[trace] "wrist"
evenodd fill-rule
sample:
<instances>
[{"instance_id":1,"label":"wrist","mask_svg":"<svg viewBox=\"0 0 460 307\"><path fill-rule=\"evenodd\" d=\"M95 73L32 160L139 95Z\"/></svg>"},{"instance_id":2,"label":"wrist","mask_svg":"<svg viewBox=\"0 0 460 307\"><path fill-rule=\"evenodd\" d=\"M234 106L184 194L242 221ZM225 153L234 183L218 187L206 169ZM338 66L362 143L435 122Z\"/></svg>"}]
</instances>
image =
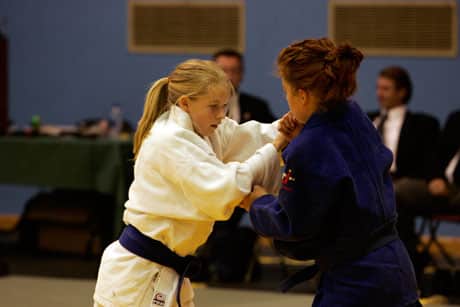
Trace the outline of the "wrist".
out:
<instances>
[{"instance_id":1,"label":"wrist","mask_svg":"<svg viewBox=\"0 0 460 307\"><path fill-rule=\"evenodd\" d=\"M279 151L279 152L284 150L285 148L289 143L285 138L281 139L275 139L273 142L273 144L276 150Z\"/></svg>"}]
</instances>

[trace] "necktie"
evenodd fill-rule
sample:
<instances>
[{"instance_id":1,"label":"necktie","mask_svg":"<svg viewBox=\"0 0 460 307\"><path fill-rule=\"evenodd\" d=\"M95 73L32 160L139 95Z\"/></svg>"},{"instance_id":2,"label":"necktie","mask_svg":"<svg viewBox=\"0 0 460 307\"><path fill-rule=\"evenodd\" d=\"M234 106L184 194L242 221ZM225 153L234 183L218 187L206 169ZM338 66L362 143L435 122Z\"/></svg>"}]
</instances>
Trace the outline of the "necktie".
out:
<instances>
[{"instance_id":1,"label":"necktie","mask_svg":"<svg viewBox=\"0 0 460 307\"><path fill-rule=\"evenodd\" d=\"M387 120L388 116L388 114L386 113L384 113L380 115L380 121L378 122L377 129L378 132L381 136L383 139L384 127L385 121Z\"/></svg>"}]
</instances>

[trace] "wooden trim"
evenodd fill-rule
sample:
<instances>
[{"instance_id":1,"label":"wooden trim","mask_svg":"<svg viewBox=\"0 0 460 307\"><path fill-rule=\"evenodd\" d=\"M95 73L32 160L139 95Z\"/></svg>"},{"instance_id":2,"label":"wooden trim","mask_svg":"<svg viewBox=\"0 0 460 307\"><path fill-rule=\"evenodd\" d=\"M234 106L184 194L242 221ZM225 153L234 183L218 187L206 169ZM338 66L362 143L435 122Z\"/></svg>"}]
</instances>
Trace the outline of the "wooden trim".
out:
<instances>
[{"instance_id":1,"label":"wooden trim","mask_svg":"<svg viewBox=\"0 0 460 307\"><path fill-rule=\"evenodd\" d=\"M1 214L0 217L0 231L6 232L8 231L12 231L15 229L19 222L21 218L21 215L13 214Z\"/></svg>"},{"instance_id":2,"label":"wooden trim","mask_svg":"<svg viewBox=\"0 0 460 307\"><path fill-rule=\"evenodd\" d=\"M363 51L366 56L381 56L398 57L402 56L419 57L456 57L458 54L458 27L457 4L455 0L415 0L411 1L393 0L330 0L328 7L328 36L334 41L338 40L335 35L336 9L338 7L418 7L450 7L452 12L451 33L451 37L450 39L452 44L449 48L437 49L405 48L374 48L355 46Z\"/></svg>"},{"instance_id":3,"label":"wooden trim","mask_svg":"<svg viewBox=\"0 0 460 307\"><path fill-rule=\"evenodd\" d=\"M217 1L199 1L193 2L181 0L170 0L166 1L162 0L128 0L128 7L127 26L128 28L127 33L128 51L138 53L177 53L181 54L186 53L192 53L209 54L214 52L220 47L216 46L207 47L185 46L139 46L135 44L133 32L134 26L134 11L136 7L143 6L186 7L221 7L238 8L239 16L239 38L238 45L234 48L243 53L245 49L245 5L244 0L228 0L216 2ZM221 46L222 48L231 46Z\"/></svg>"}]
</instances>

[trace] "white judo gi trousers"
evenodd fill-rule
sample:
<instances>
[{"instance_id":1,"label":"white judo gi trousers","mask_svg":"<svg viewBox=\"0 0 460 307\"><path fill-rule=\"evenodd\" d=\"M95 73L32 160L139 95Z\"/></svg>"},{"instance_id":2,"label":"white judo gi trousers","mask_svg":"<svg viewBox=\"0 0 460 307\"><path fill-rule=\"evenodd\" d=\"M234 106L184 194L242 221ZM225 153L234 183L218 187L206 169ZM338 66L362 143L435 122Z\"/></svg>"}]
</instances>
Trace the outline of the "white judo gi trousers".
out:
<instances>
[{"instance_id":1,"label":"white judo gi trousers","mask_svg":"<svg viewBox=\"0 0 460 307\"><path fill-rule=\"evenodd\" d=\"M111 307L157 307L161 306L166 307L176 307L177 303L176 298L179 276L173 269L155 263L133 254L127 250L117 241L106 248L102 258L99 270L97 283L94 295L94 307L98 306ZM180 294L182 307L194 307L194 292L189 279L185 278L182 285Z\"/></svg>"}]
</instances>

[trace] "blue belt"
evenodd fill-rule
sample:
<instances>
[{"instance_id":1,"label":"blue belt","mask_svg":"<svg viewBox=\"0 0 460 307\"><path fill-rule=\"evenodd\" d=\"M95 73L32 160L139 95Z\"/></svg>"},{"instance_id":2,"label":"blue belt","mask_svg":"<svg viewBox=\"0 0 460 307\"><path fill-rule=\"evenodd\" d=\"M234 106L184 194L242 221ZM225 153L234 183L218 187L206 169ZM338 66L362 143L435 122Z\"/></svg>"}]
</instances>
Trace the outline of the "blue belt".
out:
<instances>
[{"instance_id":1,"label":"blue belt","mask_svg":"<svg viewBox=\"0 0 460 307\"><path fill-rule=\"evenodd\" d=\"M335 255L327 256L323 256L316 260L315 264L308 266L290 276L282 282L279 287L282 292L286 292L297 284L312 279L318 272L328 270L333 266L349 261L354 260L366 255L374 250L379 248L399 238L395 226L395 221L391 220L385 224L379 229L373 233L370 236L366 243L356 243L349 247L347 255L341 255L338 259ZM356 242L360 242L358 239Z\"/></svg>"},{"instance_id":2,"label":"blue belt","mask_svg":"<svg viewBox=\"0 0 460 307\"><path fill-rule=\"evenodd\" d=\"M181 288L185 277L191 277L197 274L201 268L201 264L197 258L189 255L184 257L178 255L172 251L162 243L147 236L142 233L132 225L128 225L124 229L119 239L120 244L129 251L138 256L167 267L174 269L179 275L178 287L176 297L177 302L179 307L181 307L180 296Z\"/></svg>"}]
</instances>

